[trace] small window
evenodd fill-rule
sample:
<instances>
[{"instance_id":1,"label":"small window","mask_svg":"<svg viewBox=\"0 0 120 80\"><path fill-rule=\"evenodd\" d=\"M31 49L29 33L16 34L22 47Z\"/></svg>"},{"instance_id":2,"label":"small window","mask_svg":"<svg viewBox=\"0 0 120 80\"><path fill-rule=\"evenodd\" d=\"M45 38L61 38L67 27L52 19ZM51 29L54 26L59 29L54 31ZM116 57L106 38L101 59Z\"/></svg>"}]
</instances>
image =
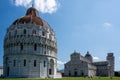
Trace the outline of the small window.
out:
<instances>
[{"instance_id":1,"label":"small window","mask_svg":"<svg viewBox=\"0 0 120 80\"><path fill-rule=\"evenodd\" d=\"M21 42L20 49L23 50L23 44Z\"/></svg>"},{"instance_id":2,"label":"small window","mask_svg":"<svg viewBox=\"0 0 120 80\"><path fill-rule=\"evenodd\" d=\"M65 67L66 68L67 68L66 64Z\"/></svg>"},{"instance_id":3,"label":"small window","mask_svg":"<svg viewBox=\"0 0 120 80\"><path fill-rule=\"evenodd\" d=\"M50 33L49 35L50 41L52 38L51 34Z\"/></svg>"},{"instance_id":4,"label":"small window","mask_svg":"<svg viewBox=\"0 0 120 80\"><path fill-rule=\"evenodd\" d=\"M16 37L17 33L17 30L15 30L14 34Z\"/></svg>"},{"instance_id":5,"label":"small window","mask_svg":"<svg viewBox=\"0 0 120 80\"><path fill-rule=\"evenodd\" d=\"M36 30L33 30L32 33L34 36L36 34Z\"/></svg>"},{"instance_id":6,"label":"small window","mask_svg":"<svg viewBox=\"0 0 120 80\"><path fill-rule=\"evenodd\" d=\"M9 37L11 37L11 32L9 32Z\"/></svg>"},{"instance_id":7,"label":"small window","mask_svg":"<svg viewBox=\"0 0 120 80\"><path fill-rule=\"evenodd\" d=\"M34 67L36 67L36 60L34 60Z\"/></svg>"},{"instance_id":8,"label":"small window","mask_svg":"<svg viewBox=\"0 0 120 80\"><path fill-rule=\"evenodd\" d=\"M83 61L82 62L83 64Z\"/></svg>"},{"instance_id":9,"label":"small window","mask_svg":"<svg viewBox=\"0 0 120 80\"><path fill-rule=\"evenodd\" d=\"M34 44L34 49L36 52L37 48L37 44Z\"/></svg>"},{"instance_id":10,"label":"small window","mask_svg":"<svg viewBox=\"0 0 120 80\"><path fill-rule=\"evenodd\" d=\"M26 66L26 60L24 60L24 66Z\"/></svg>"},{"instance_id":11,"label":"small window","mask_svg":"<svg viewBox=\"0 0 120 80\"><path fill-rule=\"evenodd\" d=\"M26 34L26 30L25 28L23 33Z\"/></svg>"},{"instance_id":12,"label":"small window","mask_svg":"<svg viewBox=\"0 0 120 80\"><path fill-rule=\"evenodd\" d=\"M10 58L6 57L5 62L5 64L8 64L9 59Z\"/></svg>"},{"instance_id":13,"label":"small window","mask_svg":"<svg viewBox=\"0 0 120 80\"><path fill-rule=\"evenodd\" d=\"M46 51L44 51L44 54L46 54Z\"/></svg>"},{"instance_id":14,"label":"small window","mask_svg":"<svg viewBox=\"0 0 120 80\"><path fill-rule=\"evenodd\" d=\"M13 65L15 68L16 64L16 60L13 60Z\"/></svg>"},{"instance_id":15,"label":"small window","mask_svg":"<svg viewBox=\"0 0 120 80\"><path fill-rule=\"evenodd\" d=\"M46 62L45 60L44 63L44 67L46 67L46 64L45 66Z\"/></svg>"},{"instance_id":16,"label":"small window","mask_svg":"<svg viewBox=\"0 0 120 80\"><path fill-rule=\"evenodd\" d=\"M43 30L42 32L42 36L45 36L45 32Z\"/></svg>"}]
</instances>

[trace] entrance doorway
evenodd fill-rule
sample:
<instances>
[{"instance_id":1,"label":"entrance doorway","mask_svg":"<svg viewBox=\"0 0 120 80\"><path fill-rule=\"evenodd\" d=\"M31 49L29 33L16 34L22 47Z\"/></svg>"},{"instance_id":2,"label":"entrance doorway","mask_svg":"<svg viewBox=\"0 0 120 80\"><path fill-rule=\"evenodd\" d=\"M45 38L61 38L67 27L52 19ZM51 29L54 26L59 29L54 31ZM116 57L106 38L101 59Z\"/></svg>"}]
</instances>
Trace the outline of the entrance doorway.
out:
<instances>
[{"instance_id":1,"label":"entrance doorway","mask_svg":"<svg viewBox=\"0 0 120 80\"><path fill-rule=\"evenodd\" d=\"M77 76L77 71L75 71L74 74L74 76Z\"/></svg>"},{"instance_id":2,"label":"entrance doorway","mask_svg":"<svg viewBox=\"0 0 120 80\"><path fill-rule=\"evenodd\" d=\"M49 75L51 75L52 74L52 70L50 68L49 70Z\"/></svg>"},{"instance_id":3,"label":"entrance doorway","mask_svg":"<svg viewBox=\"0 0 120 80\"><path fill-rule=\"evenodd\" d=\"M84 76L84 73L82 71L81 75Z\"/></svg>"},{"instance_id":4,"label":"entrance doorway","mask_svg":"<svg viewBox=\"0 0 120 80\"><path fill-rule=\"evenodd\" d=\"M7 67L7 78L9 75L9 67Z\"/></svg>"},{"instance_id":5,"label":"entrance doorway","mask_svg":"<svg viewBox=\"0 0 120 80\"><path fill-rule=\"evenodd\" d=\"M50 65L49 71L49 75L54 75L54 60L52 59L51 58L50 63L49 67Z\"/></svg>"}]
</instances>

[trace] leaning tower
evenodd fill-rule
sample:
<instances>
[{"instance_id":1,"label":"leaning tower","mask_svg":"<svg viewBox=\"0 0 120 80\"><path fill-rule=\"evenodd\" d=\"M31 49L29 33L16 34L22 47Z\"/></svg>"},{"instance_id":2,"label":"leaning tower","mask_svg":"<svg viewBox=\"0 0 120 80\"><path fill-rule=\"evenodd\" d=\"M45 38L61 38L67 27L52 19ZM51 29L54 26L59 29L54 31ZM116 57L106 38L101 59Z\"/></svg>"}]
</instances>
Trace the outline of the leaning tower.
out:
<instances>
[{"instance_id":1,"label":"leaning tower","mask_svg":"<svg viewBox=\"0 0 120 80\"><path fill-rule=\"evenodd\" d=\"M114 57L113 53L108 53L107 56L107 58L106 58L109 63L108 68L109 66L109 69L110 73L109 71L110 75L109 73L110 76L114 76Z\"/></svg>"},{"instance_id":2,"label":"leaning tower","mask_svg":"<svg viewBox=\"0 0 120 80\"><path fill-rule=\"evenodd\" d=\"M4 69L3 73L4 77L38 77L42 78L49 77L55 77L57 70L57 44L55 34L53 30L47 22L40 18L37 10L33 7L32 7L27 10L26 15L15 20L10 27L8 27L4 40L4 61L3 63Z\"/></svg>"}]
</instances>

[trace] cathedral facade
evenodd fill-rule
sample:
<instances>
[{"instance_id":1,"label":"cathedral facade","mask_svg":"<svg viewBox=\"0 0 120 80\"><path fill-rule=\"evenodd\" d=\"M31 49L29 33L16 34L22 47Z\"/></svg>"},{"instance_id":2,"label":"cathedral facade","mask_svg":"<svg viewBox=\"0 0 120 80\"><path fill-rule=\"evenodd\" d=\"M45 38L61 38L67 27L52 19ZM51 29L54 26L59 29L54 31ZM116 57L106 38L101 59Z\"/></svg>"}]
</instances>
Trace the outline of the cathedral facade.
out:
<instances>
[{"instance_id":1,"label":"cathedral facade","mask_svg":"<svg viewBox=\"0 0 120 80\"><path fill-rule=\"evenodd\" d=\"M55 77L57 74L57 44L54 31L53 30L47 22L40 18L37 10L33 7L32 7L27 10L26 15L14 21L12 25L9 27L8 27L4 40L4 53L3 72L3 76L6 77L38 77L42 78L49 77Z\"/></svg>"},{"instance_id":2,"label":"cathedral facade","mask_svg":"<svg viewBox=\"0 0 120 80\"><path fill-rule=\"evenodd\" d=\"M114 57L113 53L108 53L107 58L106 56L106 61L94 62L93 63L93 59L90 53L88 51L87 54L84 56L80 55L80 53L75 52L71 54L71 60L65 64L64 72L64 76L83 76L81 77L86 76L92 77L95 76L114 76Z\"/></svg>"}]
</instances>

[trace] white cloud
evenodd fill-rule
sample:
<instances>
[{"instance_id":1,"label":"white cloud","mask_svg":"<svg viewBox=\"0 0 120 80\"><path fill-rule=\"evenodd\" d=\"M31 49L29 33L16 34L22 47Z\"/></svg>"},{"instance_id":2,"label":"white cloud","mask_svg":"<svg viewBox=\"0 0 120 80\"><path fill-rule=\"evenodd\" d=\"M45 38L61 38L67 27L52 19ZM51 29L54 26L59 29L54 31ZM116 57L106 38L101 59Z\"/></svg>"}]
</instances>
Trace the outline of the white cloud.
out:
<instances>
[{"instance_id":1,"label":"white cloud","mask_svg":"<svg viewBox=\"0 0 120 80\"><path fill-rule=\"evenodd\" d=\"M20 6L29 7L31 5L32 1L33 0L15 0L14 2L16 6Z\"/></svg>"},{"instance_id":2,"label":"white cloud","mask_svg":"<svg viewBox=\"0 0 120 80\"><path fill-rule=\"evenodd\" d=\"M35 0L35 7L40 11L44 13L48 13L46 12L51 13L56 12L57 8L58 8L58 4L57 4L56 0Z\"/></svg>"},{"instance_id":3,"label":"white cloud","mask_svg":"<svg viewBox=\"0 0 120 80\"><path fill-rule=\"evenodd\" d=\"M112 26L111 23L107 22L106 22L102 25L107 26Z\"/></svg>"},{"instance_id":4,"label":"white cloud","mask_svg":"<svg viewBox=\"0 0 120 80\"><path fill-rule=\"evenodd\" d=\"M112 28L112 24L108 22L104 22L106 23L103 23L103 27L106 29L108 29Z\"/></svg>"},{"instance_id":5,"label":"white cloud","mask_svg":"<svg viewBox=\"0 0 120 80\"><path fill-rule=\"evenodd\" d=\"M61 61L57 61L57 66L59 70L64 69L64 64L67 62Z\"/></svg>"},{"instance_id":6,"label":"white cloud","mask_svg":"<svg viewBox=\"0 0 120 80\"><path fill-rule=\"evenodd\" d=\"M58 61L57 60L57 64L59 65L63 65L67 62Z\"/></svg>"},{"instance_id":7,"label":"white cloud","mask_svg":"<svg viewBox=\"0 0 120 80\"><path fill-rule=\"evenodd\" d=\"M99 60L99 57L97 57L93 56L94 61L95 60Z\"/></svg>"},{"instance_id":8,"label":"white cloud","mask_svg":"<svg viewBox=\"0 0 120 80\"><path fill-rule=\"evenodd\" d=\"M31 4L34 3L34 7L39 11L43 13L51 13L49 14L56 12L59 6L59 4L57 0L12 0L12 3L16 6L22 6L28 8L33 5Z\"/></svg>"}]
</instances>

